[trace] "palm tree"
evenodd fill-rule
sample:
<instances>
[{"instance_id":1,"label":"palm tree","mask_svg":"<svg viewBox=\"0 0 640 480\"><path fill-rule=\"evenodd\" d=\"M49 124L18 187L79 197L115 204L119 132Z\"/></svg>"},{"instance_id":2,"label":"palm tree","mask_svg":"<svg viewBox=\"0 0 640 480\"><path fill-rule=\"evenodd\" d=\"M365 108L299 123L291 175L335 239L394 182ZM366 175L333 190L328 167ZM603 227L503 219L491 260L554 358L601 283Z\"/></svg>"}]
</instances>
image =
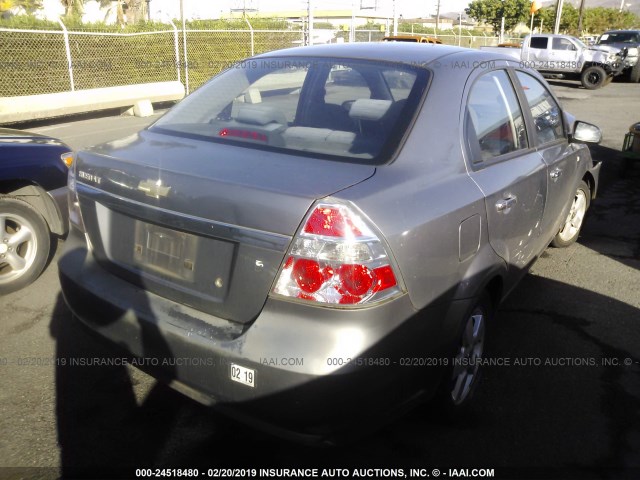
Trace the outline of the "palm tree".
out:
<instances>
[{"instance_id":1,"label":"palm tree","mask_svg":"<svg viewBox=\"0 0 640 480\"><path fill-rule=\"evenodd\" d=\"M42 0L0 0L0 13L6 12L16 7L23 7L28 14L30 14L42 7Z\"/></svg>"},{"instance_id":2,"label":"palm tree","mask_svg":"<svg viewBox=\"0 0 640 480\"><path fill-rule=\"evenodd\" d=\"M97 0L102 8L112 6L115 2L117 22L121 25L125 25L125 20L124 13L129 10L140 14L140 9L144 8L144 2L139 0ZM61 0L61 2L65 8L65 17L81 16L84 10L84 0ZM41 3L41 0L0 0L0 2L12 1L21 2L32 2Z\"/></svg>"},{"instance_id":3,"label":"palm tree","mask_svg":"<svg viewBox=\"0 0 640 480\"><path fill-rule=\"evenodd\" d=\"M81 16L83 12L83 6L84 0L61 0L61 2L65 8L65 17L69 18L77 16Z\"/></svg>"}]
</instances>

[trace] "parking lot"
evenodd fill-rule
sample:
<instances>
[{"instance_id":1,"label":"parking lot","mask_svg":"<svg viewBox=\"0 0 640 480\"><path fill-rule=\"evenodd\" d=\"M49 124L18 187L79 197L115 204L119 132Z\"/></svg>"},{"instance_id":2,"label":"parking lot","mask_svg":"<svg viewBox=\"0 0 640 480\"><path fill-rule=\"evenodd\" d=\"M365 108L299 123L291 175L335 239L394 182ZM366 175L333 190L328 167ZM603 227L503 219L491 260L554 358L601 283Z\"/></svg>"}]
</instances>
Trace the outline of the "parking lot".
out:
<instances>
[{"instance_id":1,"label":"parking lot","mask_svg":"<svg viewBox=\"0 0 640 480\"><path fill-rule=\"evenodd\" d=\"M34 285L0 299L1 314L0 329L0 478L54 478L76 474L87 477L135 476L135 468L281 468L401 469L408 477L411 469L424 469L422 476L452 476L452 469L493 469L500 478L640 478L640 162L624 169L618 154L627 127L640 120L640 85L615 82L600 90L588 91L569 83L557 82L552 85L565 107L579 119L599 125L604 132L603 143L591 151L603 163L599 195L592 205L579 242L566 249L548 249L500 309L489 338L489 357L502 360L487 368L472 411L463 417L451 420L430 404L388 422L383 428L346 445L324 448L302 446L261 433L206 409L130 367L62 364L61 358L107 358L113 354L71 319L59 291L55 259ZM91 116L72 121L33 125L33 130L62 138L75 149L127 135L154 120L131 117ZM376 470L364 470L371 479Z\"/></svg>"}]
</instances>

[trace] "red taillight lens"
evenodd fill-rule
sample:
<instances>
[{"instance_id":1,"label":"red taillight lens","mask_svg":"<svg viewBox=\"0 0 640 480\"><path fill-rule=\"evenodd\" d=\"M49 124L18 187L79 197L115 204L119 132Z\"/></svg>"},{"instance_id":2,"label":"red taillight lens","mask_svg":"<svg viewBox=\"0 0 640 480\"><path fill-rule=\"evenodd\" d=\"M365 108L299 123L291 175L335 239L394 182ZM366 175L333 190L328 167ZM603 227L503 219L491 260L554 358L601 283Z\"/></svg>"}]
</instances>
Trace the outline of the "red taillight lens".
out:
<instances>
[{"instance_id":1,"label":"red taillight lens","mask_svg":"<svg viewBox=\"0 0 640 480\"><path fill-rule=\"evenodd\" d=\"M363 265L342 265L339 270L340 281L345 293L360 297L366 294L370 290L374 280L373 272Z\"/></svg>"},{"instance_id":2,"label":"red taillight lens","mask_svg":"<svg viewBox=\"0 0 640 480\"><path fill-rule=\"evenodd\" d=\"M376 281L374 288L374 292L382 291L397 285L397 281L393 272L393 269L388 265L381 267L377 268L374 270Z\"/></svg>"},{"instance_id":3,"label":"red taillight lens","mask_svg":"<svg viewBox=\"0 0 640 480\"><path fill-rule=\"evenodd\" d=\"M292 275L301 290L307 293L314 293L321 287L324 282L324 276L320 269L320 265L316 261L307 259L299 259L294 262Z\"/></svg>"},{"instance_id":4,"label":"red taillight lens","mask_svg":"<svg viewBox=\"0 0 640 480\"><path fill-rule=\"evenodd\" d=\"M342 204L320 204L313 208L305 220L302 229L294 239L286 260L274 288L274 293L285 296L320 303L345 305L366 304L402 293L387 251L379 235L375 233L364 218L356 213L352 208Z\"/></svg>"},{"instance_id":5,"label":"red taillight lens","mask_svg":"<svg viewBox=\"0 0 640 480\"><path fill-rule=\"evenodd\" d=\"M337 237L346 237L350 236L357 237L363 234L352 222L349 218L346 218L338 208L326 207L317 207L313 212L307 221L304 228L305 233L317 235Z\"/></svg>"}]
</instances>

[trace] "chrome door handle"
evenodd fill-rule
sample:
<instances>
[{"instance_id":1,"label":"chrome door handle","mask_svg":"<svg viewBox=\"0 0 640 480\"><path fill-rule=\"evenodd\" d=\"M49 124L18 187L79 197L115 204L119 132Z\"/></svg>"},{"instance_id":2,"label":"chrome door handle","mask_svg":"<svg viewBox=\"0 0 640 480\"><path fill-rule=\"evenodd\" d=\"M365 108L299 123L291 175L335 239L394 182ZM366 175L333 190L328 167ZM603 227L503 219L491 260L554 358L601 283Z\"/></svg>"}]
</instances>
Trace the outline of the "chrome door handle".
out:
<instances>
[{"instance_id":1,"label":"chrome door handle","mask_svg":"<svg viewBox=\"0 0 640 480\"><path fill-rule=\"evenodd\" d=\"M505 212L505 213L513 206L517 203L517 197L513 196L501 200L496 203L496 208L498 212Z\"/></svg>"},{"instance_id":2,"label":"chrome door handle","mask_svg":"<svg viewBox=\"0 0 640 480\"><path fill-rule=\"evenodd\" d=\"M556 169L552 171L551 170L550 175L551 179L556 180L562 175L562 170L560 169Z\"/></svg>"}]
</instances>

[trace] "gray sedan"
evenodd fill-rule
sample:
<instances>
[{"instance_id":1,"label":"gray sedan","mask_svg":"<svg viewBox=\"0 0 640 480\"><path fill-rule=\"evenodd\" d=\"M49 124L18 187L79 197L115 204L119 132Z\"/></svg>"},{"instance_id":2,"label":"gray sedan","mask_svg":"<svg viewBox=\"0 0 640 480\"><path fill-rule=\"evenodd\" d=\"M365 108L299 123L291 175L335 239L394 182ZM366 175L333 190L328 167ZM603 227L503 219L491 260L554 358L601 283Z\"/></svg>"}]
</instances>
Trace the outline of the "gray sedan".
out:
<instances>
[{"instance_id":1,"label":"gray sedan","mask_svg":"<svg viewBox=\"0 0 640 480\"><path fill-rule=\"evenodd\" d=\"M382 43L317 46L278 51L250 58L217 76L137 135L79 152L69 175L71 229L59 267L64 296L76 317L130 354L131 361L191 397L258 426L324 438L358 423L377 424L389 413L435 395L451 413L467 407L477 386L487 333L494 310L548 245L568 246L577 240L586 210L596 193L599 169L584 143L600 141L600 130L567 115L540 75L498 54L438 45Z\"/></svg>"}]
</instances>

